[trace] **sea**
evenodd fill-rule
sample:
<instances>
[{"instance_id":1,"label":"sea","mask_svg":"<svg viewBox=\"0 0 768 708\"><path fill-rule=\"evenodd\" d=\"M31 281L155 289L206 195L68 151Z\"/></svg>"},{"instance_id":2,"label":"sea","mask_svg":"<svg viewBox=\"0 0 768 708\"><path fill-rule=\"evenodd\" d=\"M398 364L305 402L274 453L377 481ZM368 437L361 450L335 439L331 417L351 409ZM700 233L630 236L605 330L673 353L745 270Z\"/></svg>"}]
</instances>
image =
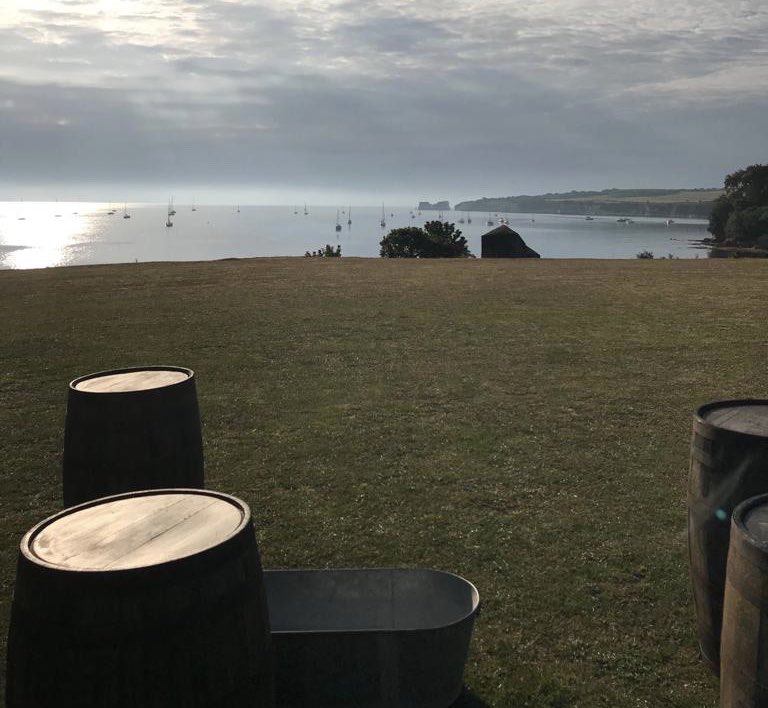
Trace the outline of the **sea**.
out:
<instances>
[{"instance_id":1,"label":"sea","mask_svg":"<svg viewBox=\"0 0 768 708\"><path fill-rule=\"evenodd\" d=\"M306 205L296 206L230 205L176 205L168 227L168 205L144 203L112 204L97 202L0 202L0 269L25 269L80 265L160 261L203 261L230 258L300 256L328 245L341 247L342 256L378 258L380 240L391 229L413 225L422 226L426 221L440 218L456 224L468 241L471 252L480 257L481 235L505 220L542 258L633 259L642 251L651 251L655 257L695 258L708 256L700 241L707 236L707 221L677 218L672 224L663 219L634 217L631 222L618 221L618 217L593 217L562 215L418 211L410 207L384 207L385 227L381 228L382 206L331 207Z\"/></svg>"}]
</instances>

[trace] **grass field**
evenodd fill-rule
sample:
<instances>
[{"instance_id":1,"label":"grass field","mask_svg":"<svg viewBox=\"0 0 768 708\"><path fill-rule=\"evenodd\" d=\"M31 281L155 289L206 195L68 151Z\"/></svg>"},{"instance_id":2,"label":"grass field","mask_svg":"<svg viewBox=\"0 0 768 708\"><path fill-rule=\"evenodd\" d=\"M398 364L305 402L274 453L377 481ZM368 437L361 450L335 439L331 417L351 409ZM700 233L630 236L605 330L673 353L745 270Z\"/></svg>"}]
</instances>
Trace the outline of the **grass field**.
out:
<instances>
[{"instance_id":1,"label":"grass field","mask_svg":"<svg viewBox=\"0 0 768 708\"><path fill-rule=\"evenodd\" d=\"M699 403L727 397L768 397L765 297L768 290L768 262L751 260L561 261L496 260L410 261L300 258L0 271L0 310L2 314L0 405L0 635L6 634L19 537L34 523L61 507L60 470L67 382L81 373L146 364L180 364L196 370L204 436L208 487L242 496L253 508L265 567L427 566L458 572L478 585L483 604L466 673L466 706L626 706L715 708L718 684L698 661L687 572L685 494L692 412Z\"/></svg>"}]
</instances>

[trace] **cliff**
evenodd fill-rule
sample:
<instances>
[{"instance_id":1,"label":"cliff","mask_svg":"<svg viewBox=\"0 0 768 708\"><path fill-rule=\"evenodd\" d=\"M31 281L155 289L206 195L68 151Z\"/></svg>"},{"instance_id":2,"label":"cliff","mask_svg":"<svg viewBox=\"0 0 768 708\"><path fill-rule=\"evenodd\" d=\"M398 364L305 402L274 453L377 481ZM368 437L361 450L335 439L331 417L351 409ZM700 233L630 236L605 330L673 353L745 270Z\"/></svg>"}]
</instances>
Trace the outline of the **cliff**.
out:
<instances>
[{"instance_id":1,"label":"cliff","mask_svg":"<svg viewBox=\"0 0 768 708\"><path fill-rule=\"evenodd\" d=\"M723 191L715 189L672 190L651 189L641 190L628 190L611 189L598 192L580 192L556 193L534 196L527 195L481 199L461 202L455 206L455 211L469 211L513 213L542 213L576 215L631 216L642 216L668 218L708 218L714 201Z\"/></svg>"},{"instance_id":2,"label":"cliff","mask_svg":"<svg viewBox=\"0 0 768 708\"><path fill-rule=\"evenodd\" d=\"M418 210L425 211L425 210L450 211L450 205L448 201L440 201L433 204L426 201L421 201L418 206Z\"/></svg>"}]
</instances>

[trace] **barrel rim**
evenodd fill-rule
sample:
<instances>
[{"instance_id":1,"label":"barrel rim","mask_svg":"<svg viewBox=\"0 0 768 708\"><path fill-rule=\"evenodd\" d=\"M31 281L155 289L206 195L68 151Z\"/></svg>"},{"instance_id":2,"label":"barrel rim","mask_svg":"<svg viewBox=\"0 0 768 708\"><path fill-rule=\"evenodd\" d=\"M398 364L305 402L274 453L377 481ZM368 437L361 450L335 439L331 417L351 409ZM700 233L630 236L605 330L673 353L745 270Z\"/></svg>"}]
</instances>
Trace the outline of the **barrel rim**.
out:
<instances>
[{"instance_id":1,"label":"barrel rim","mask_svg":"<svg viewBox=\"0 0 768 708\"><path fill-rule=\"evenodd\" d=\"M138 391L119 391L99 392L85 391L77 388L77 385L85 381L100 377L145 371L174 371L187 374L187 378L183 380L165 385L160 388L167 389L186 384L190 380L194 379L195 372L191 368L174 365L151 365L149 366L139 366L100 371L87 374L78 377L69 382L69 390L79 394L87 395L110 396L135 395Z\"/></svg>"},{"instance_id":2,"label":"barrel rim","mask_svg":"<svg viewBox=\"0 0 768 708\"><path fill-rule=\"evenodd\" d=\"M748 530L744 521L744 516L755 507L768 502L768 493L754 496L745 500L735 507L732 513L732 525L737 528L741 536L750 546L761 551L768 552L768 540L762 542L755 538Z\"/></svg>"},{"instance_id":3,"label":"barrel rim","mask_svg":"<svg viewBox=\"0 0 768 708\"><path fill-rule=\"evenodd\" d=\"M179 562L184 562L210 552L235 538L251 523L252 517L249 505L238 497L214 490L190 488L162 488L131 491L90 500L74 506L66 508L40 521L25 533L20 542L20 553L30 562L37 566L65 573L85 573L102 574L106 572L113 573L130 573L141 572L148 568L164 566ZM42 531L56 521L78 511L126 498L161 495L163 494L185 494L214 497L227 502L240 509L242 513L242 518L239 524L227 537L223 538L214 546L202 549L193 553L157 563L153 563L129 568L103 569L73 568L46 561L31 550L30 544Z\"/></svg>"},{"instance_id":4,"label":"barrel rim","mask_svg":"<svg viewBox=\"0 0 768 708\"><path fill-rule=\"evenodd\" d=\"M723 407L730 407L750 405L768 406L768 399L755 399L748 398L744 399L731 399L712 401L701 405L695 410L694 414L695 424L707 426L714 429L736 435L741 435L758 440L766 440L765 436L758 435L746 432L729 430L716 425L705 418L706 414L711 411Z\"/></svg>"},{"instance_id":5,"label":"barrel rim","mask_svg":"<svg viewBox=\"0 0 768 708\"><path fill-rule=\"evenodd\" d=\"M427 629L418 629L406 627L399 627L395 629L330 629L320 630L316 629L298 630L270 630L273 635L305 635L320 634L327 635L331 634L338 635L343 634L390 635L418 631L423 632L454 627L480 615L481 603L479 592L474 584L462 576L451 572L432 568L382 567L375 568L365 567L353 567L351 568L264 568L262 572L266 582L266 576L271 573L328 572L348 573L374 571L383 572L393 571L404 572L419 571L449 576L468 586L472 600L472 606L469 612L454 621Z\"/></svg>"}]
</instances>

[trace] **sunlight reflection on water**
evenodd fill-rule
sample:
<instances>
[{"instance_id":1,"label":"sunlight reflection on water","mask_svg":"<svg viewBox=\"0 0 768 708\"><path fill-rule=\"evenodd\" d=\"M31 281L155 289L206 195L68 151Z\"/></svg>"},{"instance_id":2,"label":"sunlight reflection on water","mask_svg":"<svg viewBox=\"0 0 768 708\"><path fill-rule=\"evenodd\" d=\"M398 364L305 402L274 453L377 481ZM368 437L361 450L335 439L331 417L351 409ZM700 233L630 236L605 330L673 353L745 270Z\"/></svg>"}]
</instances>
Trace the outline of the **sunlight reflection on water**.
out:
<instances>
[{"instance_id":1,"label":"sunlight reflection on water","mask_svg":"<svg viewBox=\"0 0 768 708\"><path fill-rule=\"evenodd\" d=\"M167 205L154 204L126 204L130 219L123 219L123 205L114 208L106 203L0 202L0 268L24 269L56 266L145 261L182 261L265 256L301 256L329 244L342 246L342 256L377 257L381 238L391 229L421 224L438 217L438 212L413 213L408 207L387 207L387 228L380 228L381 207L352 207L352 214L335 207L309 207L308 214L292 206L239 206L177 205L172 228L166 227ZM668 226L663 219L635 219L633 224L618 223L615 217L597 217L590 221L578 216L510 214L507 221L542 258L634 258L639 251L650 250L658 257L670 254L683 258L706 257L706 249L692 248L692 241L707 236L705 221L680 219ZM444 220L454 222L468 239L471 252L480 256L480 236L491 228L485 222L491 217L496 227L499 215L473 212L471 224L459 223L467 214L450 211L443 213ZM337 214L343 230L335 232Z\"/></svg>"}]
</instances>

